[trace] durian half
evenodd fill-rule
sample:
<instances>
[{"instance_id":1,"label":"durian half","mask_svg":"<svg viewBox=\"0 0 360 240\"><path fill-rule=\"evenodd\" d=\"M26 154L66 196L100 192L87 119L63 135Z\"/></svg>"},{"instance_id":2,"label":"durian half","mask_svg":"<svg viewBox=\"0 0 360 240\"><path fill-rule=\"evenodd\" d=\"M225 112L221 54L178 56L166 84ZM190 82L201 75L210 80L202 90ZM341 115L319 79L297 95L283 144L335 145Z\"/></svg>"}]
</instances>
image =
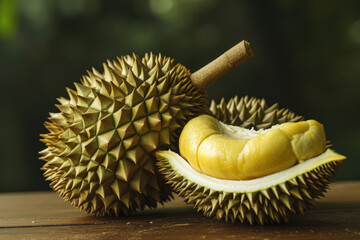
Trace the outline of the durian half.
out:
<instances>
[{"instance_id":1,"label":"durian half","mask_svg":"<svg viewBox=\"0 0 360 240\"><path fill-rule=\"evenodd\" d=\"M203 211L206 216L214 216L230 221L240 220L241 222L258 223L258 224L288 222L294 213L302 213L311 206L315 204L315 199L323 195L333 175L346 158L326 148L325 135L321 125L314 121L299 122L274 125L267 130L245 129L220 123L209 116L200 116L192 120L186 125L180 138L180 152L183 156L171 151L157 151L159 171L164 174L167 181L179 195L184 197L188 203L193 203L195 208L199 211ZM248 161L246 167L244 163L244 154Z\"/></svg>"}]
</instances>

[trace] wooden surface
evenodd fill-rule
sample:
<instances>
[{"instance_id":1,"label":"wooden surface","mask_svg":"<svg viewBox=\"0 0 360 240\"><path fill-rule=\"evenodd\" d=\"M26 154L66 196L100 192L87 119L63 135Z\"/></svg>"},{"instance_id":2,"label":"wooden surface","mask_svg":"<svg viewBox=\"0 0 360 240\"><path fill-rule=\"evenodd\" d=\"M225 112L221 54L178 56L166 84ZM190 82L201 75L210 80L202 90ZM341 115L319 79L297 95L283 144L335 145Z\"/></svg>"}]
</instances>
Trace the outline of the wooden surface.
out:
<instances>
[{"instance_id":1,"label":"wooden surface","mask_svg":"<svg viewBox=\"0 0 360 240\"><path fill-rule=\"evenodd\" d=\"M281 225L255 226L238 223L228 223L212 218L206 218L201 213L197 213L189 206L184 203L178 198L162 207L154 210L147 210L128 217L110 218L101 218L89 216L72 207L61 199L53 192L5 193L0 194L0 239L142 239L259 239L263 240L284 239L290 240L303 239L360 239L360 181L358 182L343 182L333 183L325 198L319 200L318 205L302 215L295 216L290 223Z\"/></svg>"}]
</instances>

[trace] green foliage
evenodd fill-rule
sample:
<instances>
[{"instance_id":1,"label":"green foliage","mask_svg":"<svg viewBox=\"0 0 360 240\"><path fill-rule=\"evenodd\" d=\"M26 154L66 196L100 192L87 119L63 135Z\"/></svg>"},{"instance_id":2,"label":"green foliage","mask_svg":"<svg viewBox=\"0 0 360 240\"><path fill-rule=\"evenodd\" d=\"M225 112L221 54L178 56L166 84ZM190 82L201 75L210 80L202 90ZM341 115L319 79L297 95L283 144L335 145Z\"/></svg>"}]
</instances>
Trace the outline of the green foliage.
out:
<instances>
[{"instance_id":1,"label":"green foliage","mask_svg":"<svg viewBox=\"0 0 360 240\"><path fill-rule=\"evenodd\" d=\"M16 32L17 28L17 1L15 0L0 0L0 37L7 38L13 37Z\"/></svg>"}]
</instances>

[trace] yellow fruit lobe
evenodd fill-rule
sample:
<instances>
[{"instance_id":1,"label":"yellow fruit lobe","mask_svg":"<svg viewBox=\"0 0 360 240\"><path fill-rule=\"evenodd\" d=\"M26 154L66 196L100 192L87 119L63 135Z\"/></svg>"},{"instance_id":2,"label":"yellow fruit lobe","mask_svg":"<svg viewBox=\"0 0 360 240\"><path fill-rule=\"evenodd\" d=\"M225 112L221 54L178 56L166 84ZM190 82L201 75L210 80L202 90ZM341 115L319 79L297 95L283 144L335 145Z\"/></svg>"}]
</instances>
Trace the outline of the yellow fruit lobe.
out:
<instances>
[{"instance_id":1,"label":"yellow fruit lobe","mask_svg":"<svg viewBox=\"0 0 360 240\"><path fill-rule=\"evenodd\" d=\"M202 115L189 121L185 126L180 136L179 144L179 148L181 156L188 161L193 168L198 171L213 177L232 180L240 180L253 179L284 170L298 163L316 156L322 153L326 150L326 140L323 125L314 120L280 124L266 130L259 130L247 129L223 124L213 117L206 115Z\"/></svg>"}]
</instances>

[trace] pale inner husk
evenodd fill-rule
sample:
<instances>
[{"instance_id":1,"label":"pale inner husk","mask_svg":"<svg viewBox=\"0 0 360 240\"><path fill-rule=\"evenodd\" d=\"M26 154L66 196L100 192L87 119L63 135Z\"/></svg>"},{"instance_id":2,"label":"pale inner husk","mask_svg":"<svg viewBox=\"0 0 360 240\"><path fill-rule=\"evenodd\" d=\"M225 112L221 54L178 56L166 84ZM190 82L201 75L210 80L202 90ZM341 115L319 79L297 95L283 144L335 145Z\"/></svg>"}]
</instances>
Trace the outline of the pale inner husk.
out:
<instances>
[{"instance_id":1,"label":"pale inner husk","mask_svg":"<svg viewBox=\"0 0 360 240\"><path fill-rule=\"evenodd\" d=\"M224 127L220 129L223 131L221 133L222 135L227 136L231 138L238 139L250 139L258 136L263 134L272 129L276 129L280 127L281 126L280 124L272 126L271 128L267 129L262 129L256 130L252 128L253 129L248 129L236 126L228 125L221 122L218 122Z\"/></svg>"},{"instance_id":2,"label":"pale inner husk","mask_svg":"<svg viewBox=\"0 0 360 240\"><path fill-rule=\"evenodd\" d=\"M234 193L247 192L252 192L264 190L277 185L295 177L310 171L322 165L332 161L338 161L345 160L345 157L336 153L331 149L327 149L324 153L313 158L307 160L282 171L259 178L248 180L228 180L215 178L199 172L193 169L188 162L175 152L170 151L161 151L157 153L167 159L173 170L190 181L202 186L204 186L216 191L230 192Z\"/></svg>"}]
</instances>

